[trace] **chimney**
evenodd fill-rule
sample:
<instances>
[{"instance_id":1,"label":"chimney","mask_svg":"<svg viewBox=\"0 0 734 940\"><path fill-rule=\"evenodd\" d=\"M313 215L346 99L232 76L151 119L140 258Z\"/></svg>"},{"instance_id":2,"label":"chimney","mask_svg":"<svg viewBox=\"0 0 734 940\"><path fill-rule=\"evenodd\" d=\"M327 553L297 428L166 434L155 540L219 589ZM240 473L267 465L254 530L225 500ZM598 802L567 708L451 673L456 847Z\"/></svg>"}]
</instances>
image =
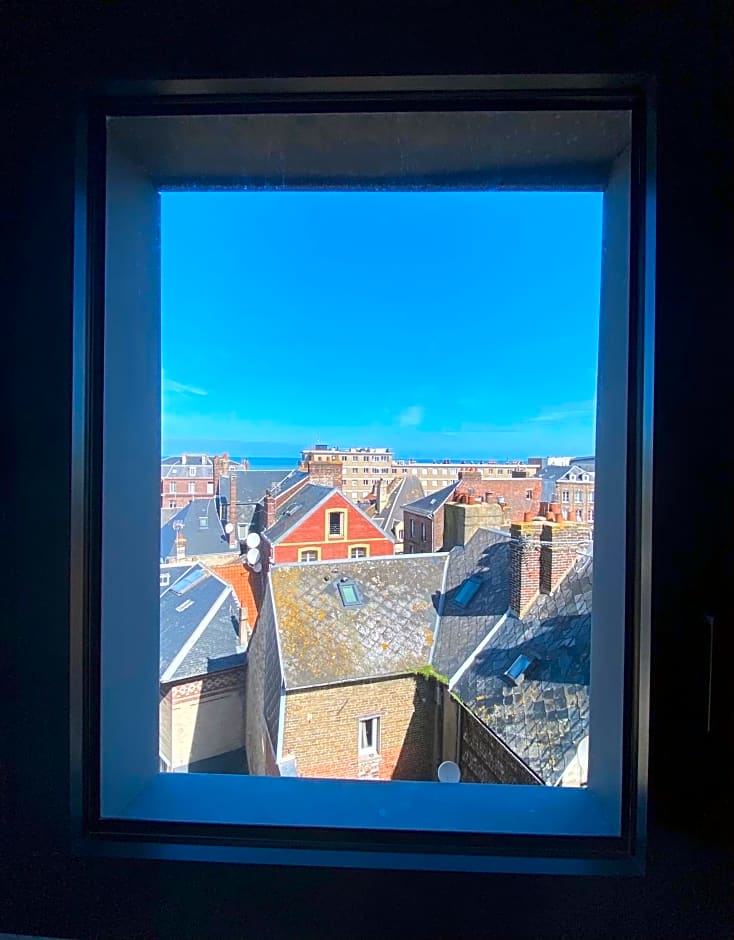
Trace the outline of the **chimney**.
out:
<instances>
[{"instance_id":1,"label":"chimney","mask_svg":"<svg viewBox=\"0 0 734 940\"><path fill-rule=\"evenodd\" d=\"M185 454L183 454L181 458L181 463L182 465L186 465L187 461L187 455Z\"/></svg>"},{"instance_id":2,"label":"chimney","mask_svg":"<svg viewBox=\"0 0 734 940\"><path fill-rule=\"evenodd\" d=\"M226 452L221 455L216 455L212 458L213 470L213 490L215 495L219 495L219 490L218 486L220 477L227 474L229 471L229 456Z\"/></svg>"},{"instance_id":3,"label":"chimney","mask_svg":"<svg viewBox=\"0 0 734 940\"><path fill-rule=\"evenodd\" d=\"M330 458L320 461L309 460L307 467L308 468L309 480L311 483L342 489L342 461L337 458Z\"/></svg>"},{"instance_id":4,"label":"chimney","mask_svg":"<svg viewBox=\"0 0 734 940\"><path fill-rule=\"evenodd\" d=\"M591 540L590 529L582 525L566 522L558 522L543 525L541 534L540 567L540 591L545 594L551 594L561 582L577 558L580 543Z\"/></svg>"},{"instance_id":5,"label":"chimney","mask_svg":"<svg viewBox=\"0 0 734 940\"><path fill-rule=\"evenodd\" d=\"M543 524L539 522L510 524L510 609L517 617L522 617L540 591L540 535Z\"/></svg>"},{"instance_id":6,"label":"chimney","mask_svg":"<svg viewBox=\"0 0 734 940\"><path fill-rule=\"evenodd\" d=\"M387 504L390 490L390 486L387 480L383 478L378 480L376 490L376 499L375 510L378 515L383 511Z\"/></svg>"},{"instance_id":7,"label":"chimney","mask_svg":"<svg viewBox=\"0 0 734 940\"><path fill-rule=\"evenodd\" d=\"M177 561L182 561L186 556L186 540L183 535L181 530L179 529L175 540L176 558Z\"/></svg>"},{"instance_id":8,"label":"chimney","mask_svg":"<svg viewBox=\"0 0 734 940\"><path fill-rule=\"evenodd\" d=\"M484 482L482 478L481 470L475 467L471 467L458 472L459 484L454 493L468 493L473 496L477 496L481 494L482 488Z\"/></svg>"},{"instance_id":9,"label":"chimney","mask_svg":"<svg viewBox=\"0 0 734 940\"><path fill-rule=\"evenodd\" d=\"M237 472L230 472L229 475L230 486L229 499L227 510L227 521L231 523L235 526L235 539L236 537L236 529L238 512L237 509L238 504L237 493Z\"/></svg>"},{"instance_id":10,"label":"chimney","mask_svg":"<svg viewBox=\"0 0 734 940\"><path fill-rule=\"evenodd\" d=\"M276 522L276 497L269 492L271 491L266 491L264 499L264 516L265 514L264 525L266 530Z\"/></svg>"}]
</instances>

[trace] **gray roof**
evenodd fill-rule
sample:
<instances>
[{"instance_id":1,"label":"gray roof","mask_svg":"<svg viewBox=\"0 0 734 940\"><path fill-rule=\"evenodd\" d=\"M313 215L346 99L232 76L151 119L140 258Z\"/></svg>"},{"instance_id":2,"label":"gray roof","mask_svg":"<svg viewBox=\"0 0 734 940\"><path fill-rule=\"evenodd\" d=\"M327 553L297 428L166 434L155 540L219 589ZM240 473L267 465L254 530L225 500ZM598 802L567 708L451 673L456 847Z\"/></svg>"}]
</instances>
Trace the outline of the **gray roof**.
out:
<instances>
[{"instance_id":1,"label":"gray roof","mask_svg":"<svg viewBox=\"0 0 734 940\"><path fill-rule=\"evenodd\" d=\"M239 607L231 586L197 563L188 568L182 577L195 579L182 592L181 576L160 595L160 680L167 682L178 681L244 665L245 657L238 645Z\"/></svg>"},{"instance_id":2,"label":"gray roof","mask_svg":"<svg viewBox=\"0 0 734 940\"><path fill-rule=\"evenodd\" d=\"M573 461L569 466L547 466L539 470L535 477L542 480L541 495L541 501L551 501L554 497L557 484L565 481L565 477L573 472L589 474L590 480L587 482L593 482L595 474L594 469L594 457L580 462Z\"/></svg>"},{"instance_id":3,"label":"gray roof","mask_svg":"<svg viewBox=\"0 0 734 940\"><path fill-rule=\"evenodd\" d=\"M404 504L403 509L408 511L427 516L432 516L451 496L458 485L460 481L456 481L441 489L427 495L417 500Z\"/></svg>"},{"instance_id":4,"label":"gray roof","mask_svg":"<svg viewBox=\"0 0 734 940\"><path fill-rule=\"evenodd\" d=\"M287 689L315 686L363 678L404 674L427 664L434 638L438 602L447 558L446 554L388 556L381 558L274 566L270 573L270 589L273 598L284 680ZM344 607L338 588L343 579L355 582L363 602L359 607Z\"/></svg>"},{"instance_id":5,"label":"gray roof","mask_svg":"<svg viewBox=\"0 0 734 940\"><path fill-rule=\"evenodd\" d=\"M176 552L175 541L178 530L174 527L179 523L184 524L181 530L186 541L186 556L190 557L239 551L239 546L235 539L231 545L225 534L217 512L215 499L211 497L192 500L161 528L160 543L160 558L164 560L170 558L175 560ZM203 528L201 520L207 520Z\"/></svg>"},{"instance_id":6,"label":"gray roof","mask_svg":"<svg viewBox=\"0 0 734 940\"><path fill-rule=\"evenodd\" d=\"M521 620L508 613L488 645L475 658L453 689L465 705L484 723L535 773L547 784L557 785L581 741L589 732L589 665L590 659L592 556L582 555L552 595L540 595L532 607ZM502 675L521 654L534 660L521 684L513 687Z\"/></svg>"},{"instance_id":7,"label":"gray roof","mask_svg":"<svg viewBox=\"0 0 734 940\"><path fill-rule=\"evenodd\" d=\"M375 522L379 524L381 528L390 533L394 533L395 523L403 521L402 511L406 503L421 499L424 494L423 487L418 477L408 475L402 478L390 494L386 505L381 513L375 517Z\"/></svg>"},{"instance_id":8,"label":"gray roof","mask_svg":"<svg viewBox=\"0 0 734 940\"><path fill-rule=\"evenodd\" d=\"M282 504L277 513L275 523L264 531L271 545L275 544L297 525L312 511L336 491L334 488L317 484L308 483Z\"/></svg>"},{"instance_id":9,"label":"gray roof","mask_svg":"<svg viewBox=\"0 0 734 940\"><path fill-rule=\"evenodd\" d=\"M237 470L232 473L236 479L236 504L250 503L254 504L260 502L264 497L266 491L277 484L280 490L285 490L306 477L307 473L300 471L270 470Z\"/></svg>"},{"instance_id":10,"label":"gray roof","mask_svg":"<svg viewBox=\"0 0 734 940\"><path fill-rule=\"evenodd\" d=\"M442 599L441 618L431 661L438 672L451 678L507 611L509 604L509 563L510 541L509 534L499 530L479 529L464 548L453 548L450 553L446 580ZM468 577L481 577L481 586L469 605L462 608L455 600L456 594Z\"/></svg>"},{"instance_id":11,"label":"gray roof","mask_svg":"<svg viewBox=\"0 0 734 940\"><path fill-rule=\"evenodd\" d=\"M185 563L160 565L161 582L167 580L167 583L161 584L160 593L163 594L166 589L183 575L187 571L193 566L189 561ZM167 579L163 577L167 574Z\"/></svg>"}]
</instances>

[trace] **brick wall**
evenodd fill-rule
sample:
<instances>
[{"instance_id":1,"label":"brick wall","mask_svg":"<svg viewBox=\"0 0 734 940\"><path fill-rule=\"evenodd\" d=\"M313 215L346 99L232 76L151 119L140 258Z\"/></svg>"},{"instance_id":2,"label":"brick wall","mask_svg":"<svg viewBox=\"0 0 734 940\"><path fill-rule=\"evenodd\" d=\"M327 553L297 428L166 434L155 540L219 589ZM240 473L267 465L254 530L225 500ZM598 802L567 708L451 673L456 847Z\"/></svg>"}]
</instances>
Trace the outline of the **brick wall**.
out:
<instances>
[{"instance_id":1,"label":"brick wall","mask_svg":"<svg viewBox=\"0 0 734 940\"><path fill-rule=\"evenodd\" d=\"M549 594L556 588L570 568L577 559L581 540L590 539L590 530L586 527L573 523L550 523L543 526L541 532L540 567L540 591Z\"/></svg>"},{"instance_id":2,"label":"brick wall","mask_svg":"<svg viewBox=\"0 0 734 940\"><path fill-rule=\"evenodd\" d=\"M418 513L414 513L409 510L403 510L404 530L403 536L405 553L428 553L440 550L443 539L444 519L444 511L442 507L437 510L432 519ZM425 538L422 537L421 525L425 526ZM411 536L411 520L414 526L414 534Z\"/></svg>"},{"instance_id":3,"label":"brick wall","mask_svg":"<svg viewBox=\"0 0 734 940\"><path fill-rule=\"evenodd\" d=\"M317 777L434 780L437 763L436 740L438 713L436 683L422 677L408 676L287 693L285 710L284 757L295 756L298 776ZM380 745L378 757L360 759L358 753L359 717L380 715Z\"/></svg>"},{"instance_id":4,"label":"brick wall","mask_svg":"<svg viewBox=\"0 0 734 940\"><path fill-rule=\"evenodd\" d=\"M161 746L169 746L165 756L170 756L172 768L186 767L191 763L242 748L245 742L244 685L244 668L240 667L190 681L162 687L164 696L160 714L167 719L167 726L161 725ZM163 702L167 701L165 708L170 710L170 715L165 715Z\"/></svg>"},{"instance_id":5,"label":"brick wall","mask_svg":"<svg viewBox=\"0 0 734 940\"><path fill-rule=\"evenodd\" d=\"M543 523L513 523L510 528L511 543L510 548L510 609L516 614L522 616L540 590L540 534Z\"/></svg>"},{"instance_id":6,"label":"brick wall","mask_svg":"<svg viewBox=\"0 0 734 940\"><path fill-rule=\"evenodd\" d=\"M443 550L449 550L453 547L466 545L471 538L480 527L489 528L495 528L504 525L506 515L499 504L485 502L474 504L470 504L459 502L448 502L443 509L444 525L442 546Z\"/></svg>"},{"instance_id":7,"label":"brick wall","mask_svg":"<svg viewBox=\"0 0 734 940\"><path fill-rule=\"evenodd\" d=\"M497 502L498 497L504 498L504 504L509 522L522 522L524 513L529 512L536 517L540 512L540 504L542 489L542 481L531 477L511 479L484 481L482 491L482 495L491 502ZM526 495L531 492L530 498Z\"/></svg>"}]
</instances>

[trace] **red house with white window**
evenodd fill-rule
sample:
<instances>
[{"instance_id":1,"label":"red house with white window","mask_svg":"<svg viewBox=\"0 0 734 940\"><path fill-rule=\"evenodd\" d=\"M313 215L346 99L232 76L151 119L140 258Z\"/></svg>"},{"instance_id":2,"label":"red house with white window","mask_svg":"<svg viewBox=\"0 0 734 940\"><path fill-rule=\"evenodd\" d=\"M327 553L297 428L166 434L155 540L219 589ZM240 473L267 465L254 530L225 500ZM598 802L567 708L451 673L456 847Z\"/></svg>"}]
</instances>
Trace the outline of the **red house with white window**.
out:
<instances>
[{"instance_id":1,"label":"red house with white window","mask_svg":"<svg viewBox=\"0 0 734 940\"><path fill-rule=\"evenodd\" d=\"M393 555L395 544L393 538L349 500L337 487L308 483L280 505L276 505L276 498L267 493L265 497L265 529L261 536L268 544L271 564Z\"/></svg>"}]
</instances>

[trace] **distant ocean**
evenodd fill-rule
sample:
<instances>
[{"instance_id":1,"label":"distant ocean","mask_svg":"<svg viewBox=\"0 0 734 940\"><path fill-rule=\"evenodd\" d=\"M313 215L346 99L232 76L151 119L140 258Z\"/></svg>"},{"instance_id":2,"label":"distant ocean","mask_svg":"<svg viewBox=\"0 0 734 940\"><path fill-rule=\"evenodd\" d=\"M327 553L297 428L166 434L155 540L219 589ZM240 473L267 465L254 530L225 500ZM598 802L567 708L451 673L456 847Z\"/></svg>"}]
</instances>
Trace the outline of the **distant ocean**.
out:
<instances>
[{"instance_id":1,"label":"distant ocean","mask_svg":"<svg viewBox=\"0 0 734 940\"><path fill-rule=\"evenodd\" d=\"M254 456L248 458L250 469L257 470L291 470L297 468L300 461L300 456L288 456L284 457L270 456ZM240 460L240 458L232 458Z\"/></svg>"}]
</instances>

